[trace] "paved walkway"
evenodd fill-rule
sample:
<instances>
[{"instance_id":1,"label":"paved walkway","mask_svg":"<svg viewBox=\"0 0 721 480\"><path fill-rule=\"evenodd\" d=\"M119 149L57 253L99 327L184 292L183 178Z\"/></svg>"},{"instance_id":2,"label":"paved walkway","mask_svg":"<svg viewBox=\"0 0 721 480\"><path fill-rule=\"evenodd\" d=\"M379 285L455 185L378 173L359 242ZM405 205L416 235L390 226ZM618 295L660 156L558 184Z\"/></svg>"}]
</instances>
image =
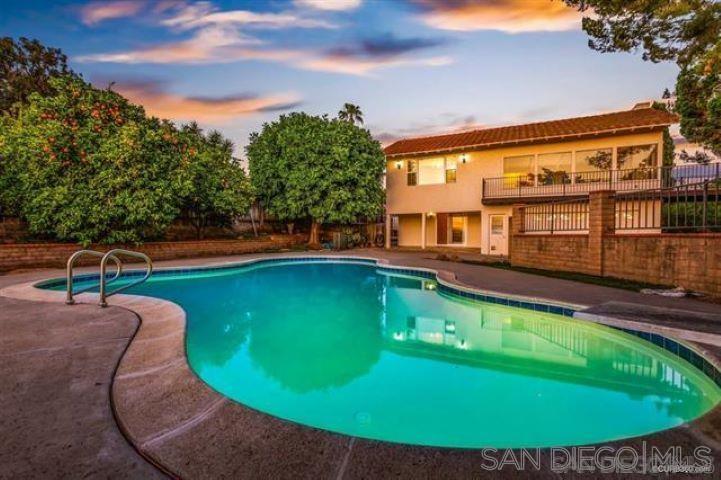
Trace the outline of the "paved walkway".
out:
<instances>
[{"instance_id":1,"label":"paved walkway","mask_svg":"<svg viewBox=\"0 0 721 480\"><path fill-rule=\"evenodd\" d=\"M475 287L507 293L541 297L571 303L592 306L611 301L634 303L645 305L714 313L721 313L721 305L690 298L670 298L653 295L642 294L638 292L542 276L510 270L473 264L435 260L436 254L430 252L382 251L374 250L376 254L388 259L394 263L412 266L424 266L429 268L450 270L456 274L459 280Z\"/></svg>"},{"instance_id":2,"label":"paved walkway","mask_svg":"<svg viewBox=\"0 0 721 480\"><path fill-rule=\"evenodd\" d=\"M109 400L109 389L117 363L136 329L138 318L127 310L111 308L105 310L89 305L77 305L71 308L61 308L56 304L23 301L0 297L0 434L0 478L164 478L161 474L138 454L117 428Z\"/></svg>"}]
</instances>

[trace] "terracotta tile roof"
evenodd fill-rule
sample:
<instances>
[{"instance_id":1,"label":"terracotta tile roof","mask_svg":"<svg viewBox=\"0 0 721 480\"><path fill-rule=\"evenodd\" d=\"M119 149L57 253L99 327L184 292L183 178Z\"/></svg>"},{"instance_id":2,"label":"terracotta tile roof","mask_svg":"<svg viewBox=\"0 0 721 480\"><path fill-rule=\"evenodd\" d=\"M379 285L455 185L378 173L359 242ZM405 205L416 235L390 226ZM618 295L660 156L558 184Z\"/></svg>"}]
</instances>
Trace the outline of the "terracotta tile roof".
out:
<instances>
[{"instance_id":1,"label":"terracotta tile roof","mask_svg":"<svg viewBox=\"0 0 721 480\"><path fill-rule=\"evenodd\" d=\"M388 157L425 153L442 152L480 148L498 147L519 144L539 143L589 137L601 134L609 134L658 129L679 121L675 115L653 108L639 108L636 109L605 114L502 127L484 129L458 133L399 140L383 149Z\"/></svg>"}]
</instances>

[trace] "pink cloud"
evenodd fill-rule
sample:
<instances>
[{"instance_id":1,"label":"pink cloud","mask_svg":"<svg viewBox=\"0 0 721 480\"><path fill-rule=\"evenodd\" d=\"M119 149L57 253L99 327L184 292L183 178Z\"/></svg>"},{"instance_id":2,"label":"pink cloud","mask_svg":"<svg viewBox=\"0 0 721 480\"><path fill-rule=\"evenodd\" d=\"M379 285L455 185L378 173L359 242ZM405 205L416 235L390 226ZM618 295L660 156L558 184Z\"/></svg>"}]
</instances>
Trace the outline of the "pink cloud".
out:
<instances>
[{"instance_id":1,"label":"pink cloud","mask_svg":"<svg viewBox=\"0 0 721 480\"><path fill-rule=\"evenodd\" d=\"M461 116L449 113L439 115L441 122L415 123L405 128L382 132L374 135L374 136L383 146L387 146L398 140L412 138L448 134L460 133L489 127L480 123L473 115Z\"/></svg>"},{"instance_id":2,"label":"pink cloud","mask_svg":"<svg viewBox=\"0 0 721 480\"><path fill-rule=\"evenodd\" d=\"M335 11L352 10L358 8L361 4L363 0L295 0L294 3L299 7L305 7L320 10Z\"/></svg>"},{"instance_id":3,"label":"pink cloud","mask_svg":"<svg viewBox=\"0 0 721 480\"><path fill-rule=\"evenodd\" d=\"M240 33L236 28L224 26L208 26L198 30L187 40L166 43L127 51L93 54L76 57L79 62L101 62L135 64L142 63L150 63L165 64L176 63L180 64L187 63L225 63L247 59L263 59L265 50L250 48L250 46L261 44L258 40ZM273 50L267 52L268 58L272 60L284 59L293 55L292 51Z\"/></svg>"},{"instance_id":4,"label":"pink cloud","mask_svg":"<svg viewBox=\"0 0 721 480\"><path fill-rule=\"evenodd\" d=\"M94 25L107 20L135 16L147 3L143 0L118 0L116 1L96 1L89 3L80 9L81 21L87 25Z\"/></svg>"},{"instance_id":5,"label":"pink cloud","mask_svg":"<svg viewBox=\"0 0 721 480\"><path fill-rule=\"evenodd\" d=\"M398 67L427 66L434 67L446 66L453 62L452 58L445 56L441 56L426 58L406 58L402 57L376 58L371 57L365 58L331 54L327 55L310 57L299 62L298 66L303 69L335 73L363 76L368 76L380 69Z\"/></svg>"},{"instance_id":6,"label":"pink cloud","mask_svg":"<svg viewBox=\"0 0 721 480\"><path fill-rule=\"evenodd\" d=\"M122 81L114 86L114 90L126 97L132 102L143 106L150 115L173 120L195 120L212 124L223 124L233 119L264 112L285 110L293 108L299 104L299 99L297 95L290 93L263 95L245 94L222 97L202 97L186 96L165 91L161 82L153 81Z\"/></svg>"},{"instance_id":7,"label":"pink cloud","mask_svg":"<svg viewBox=\"0 0 721 480\"><path fill-rule=\"evenodd\" d=\"M293 28L336 28L336 25L324 20L301 15L299 11L259 12L248 10L222 10L209 2L198 2L194 3L181 2L167 5L161 12L169 12L169 16L159 21L163 25L184 30L193 29L213 25L239 26L268 29Z\"/></svg>"},{"instance_id":8,"label":"pink cloud","mask_svg":"<svg viewBox=\"0 0 721 480\"><path fill-rule=\"evenodd\" d=\"M459 31L494 30L515 33L538 31L561 31L579 28L581 15L577 10L569 7L561 0L415 0L423 10L421 17L426 24L438 29Z\"/></svg>"},{"instance_id":9,"label":"pink cloud","mask_svg":"<svg viewBox=\"0 0 721 480\"><path fill-rule=\"evenodd\" d=\"M403 49L391 41L391 49L372 42L363 48L353 46L329 51L306 50L289 48L266 47L257 39L243 35L234 26L214 25L200 28L187 40L152 46L128 51L103 53L81 56L76 59L82 62L101 62L135 64L144 63L167 64L188 64L225 63L254 60L283 63L302 69L352 75L368 76L381 69L387 68L421 66L439 67L453 63L449 56L437 56L417 58L412 55L418 48L405 46Z\"/></svg>"}]
</instances>

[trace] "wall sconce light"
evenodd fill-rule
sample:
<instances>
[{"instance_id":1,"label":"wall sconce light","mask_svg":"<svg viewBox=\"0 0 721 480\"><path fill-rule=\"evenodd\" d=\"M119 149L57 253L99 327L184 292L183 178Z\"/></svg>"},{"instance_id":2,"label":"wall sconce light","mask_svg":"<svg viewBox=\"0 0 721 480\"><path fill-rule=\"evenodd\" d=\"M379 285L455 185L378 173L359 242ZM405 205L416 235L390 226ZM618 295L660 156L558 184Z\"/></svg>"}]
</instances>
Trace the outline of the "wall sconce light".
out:
<instances>
[{"instance_id":1,"label":"wall sconce light","mask_svg":"<svg viewBox=\"0 0 721 480\"><path fill-rule=\"evenodd\" d=\"M395 165L396 165L396 168L400 170L401 168L402 170L403 162L401 161L397 161Z\"/></svg>"},{"instance_id":2,"label":"wall sconce light","mask_svg":"<svg viewBox=\"0 0 721 480\"><path fill-rule=\"evenodd\" d=\"M466 164L468 160L467 156L468 155L464 153L460 155L460 160L462 164Z\"/></svg>"}]
</instances>

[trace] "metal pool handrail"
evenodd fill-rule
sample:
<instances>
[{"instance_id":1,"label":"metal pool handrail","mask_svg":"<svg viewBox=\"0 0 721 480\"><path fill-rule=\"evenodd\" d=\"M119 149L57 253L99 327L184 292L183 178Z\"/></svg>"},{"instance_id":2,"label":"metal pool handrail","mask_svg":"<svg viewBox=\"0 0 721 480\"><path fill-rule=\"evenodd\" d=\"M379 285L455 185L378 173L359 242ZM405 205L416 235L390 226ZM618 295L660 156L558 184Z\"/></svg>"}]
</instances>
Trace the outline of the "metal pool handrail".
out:
<instances>
[{"instance_id":1,"label":"metal pool handrail","mask_svg":"<svg viewBox=\"0 0 721 480\"><path fill-rule=\"evenodd\" d=\"M104 252L95 251L95 250L84 249L77 251L70 256L66 265L66 288L67 292L65 304L71 305L75 303L73 296L93 289L97 285L92 285L74 292L73 291L73 271L74 265L77 259L85 255L95 256L102 259L107 256ZM122 263L116 256L112 255L109 258L115 262L117 269L116 275L108 281L104 282L104 277L103 275L101 283L108 283L108 284L118 279L122 272Z\"/></svg>"},{"instance_id":2,"label":"metal pool handrail","mask_svg":"<svg viewBox=\"0 0 721 480\"><path fill-rule=\"evenodd\" d=\"M100 265L100 307L106 307L107 303L106 299L110 296L130 288L146 281L151 276L153 269L152 261L148 256L140 252L121 249L113 249L108 252L102 257ZM108 283L111 283L105 281L105 277L108 260L115 258L117 255L123 255L138 258L143 260L146 262L147 268L145 276L142 278L126 285L120 287L108 293L106 288Z\"/></svg>"}]
</instances>

